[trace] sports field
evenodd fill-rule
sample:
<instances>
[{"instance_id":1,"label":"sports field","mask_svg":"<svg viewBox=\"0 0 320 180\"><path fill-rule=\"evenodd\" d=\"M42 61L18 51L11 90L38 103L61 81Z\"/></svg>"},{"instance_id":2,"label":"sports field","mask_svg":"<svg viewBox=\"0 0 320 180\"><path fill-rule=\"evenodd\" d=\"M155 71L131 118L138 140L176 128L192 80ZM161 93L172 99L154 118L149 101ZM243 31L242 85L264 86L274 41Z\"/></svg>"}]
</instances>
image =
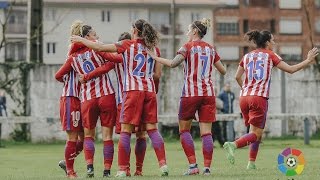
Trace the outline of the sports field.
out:
<instances>
[{"instance_id":1,"label":"sports field","mask_svg":"<svg viewBox=\"0 0 320 180\"><path fill-rule=\"evenodd\" d=\"M279 179L287 180L288 178L280 173L277 168L277 159L278 155L284 148L289 147L297 148L303 152L305 157L306 163L305 169L301 175L292 177L295 179L316 180L320 180L320 140L315 140L311 141L311 145L307 146L303 145L303 140L266 140L260 147L257 163L257 170L251 171L246 170L248 152L247 148L236 151L236 163L232 166L226 161L225 154L222 148L216 147L214 151L214 158L212 172L212 176L206 177L201 175L186 177L182 175L187 166L187 162L179 141L172 141L166 143L167 156L170 173L169 177L163 178L159 177L158 167L155 155L149 143L148 145L144 167L144 177L130 177L133 179L219 179L269 179L267 180ZM65 179L63 171L58 167L57 163L63 156L64 144L19 144L5 143L6 148L0 148L0 180L10 179L15 180L27 179L32 180L61 179ZM95 167L95 179L102 179L102 147L100 143L96 146ZM84 161L83 152L75 162L75 169L78 173L79 179L84 179L86 167ZM200 140L196 140L196 150L198 159L198 163L202 170L202 156ZM112 170L113 176L116 172L117 158L117 145L115 145L115 158ZM133 157L131 161L132 167L132 175L134 172L134 161Z\"/></svg>"}]
</instances>

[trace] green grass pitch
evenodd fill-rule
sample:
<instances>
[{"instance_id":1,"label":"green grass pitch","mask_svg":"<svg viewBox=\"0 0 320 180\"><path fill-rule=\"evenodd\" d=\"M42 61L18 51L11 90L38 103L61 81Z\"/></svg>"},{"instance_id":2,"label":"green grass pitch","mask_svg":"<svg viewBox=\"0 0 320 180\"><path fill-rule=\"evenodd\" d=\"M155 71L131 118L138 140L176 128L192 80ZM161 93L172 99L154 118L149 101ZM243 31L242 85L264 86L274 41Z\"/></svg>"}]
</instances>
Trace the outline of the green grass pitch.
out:
<instances>
[{"instance_id":1,"label":"green grass pitch","mask_svg":"<svg viewBox=\"0 0 320 180\"><path fill-rule=\"evenodd\" d=\"M311 141L311 145L303 145L303 140L265 140L261 146L256 164L258 169L251 171L246 170L248 155L248 148L241 149L236 151L236 161L235 165L231 165L226 161L225 154L222 148L216 147L214 151L214 157L211 176L207 177L200 175L187 177L182 175L187 167L187 162L179 141L171 141L166 143L166 151L168 164L170 169L170 173L169 177L163 178L159 177L159 172L155 154L149 142L144 165L144 177L131 177L131 179L166 179L170 180L181 179L219 179L223 180L230 179L249 180L263 179L270 180L277 179L282 180L293 179L320 180L320 140L315 140ZM0 180L20 180L24 179L33 180L66 179L63 172L58 166L58 161L63 158L64 144L21 144L5 143L6 147L0 149ZM301 175L292 177L287 177L280 173L277 168L277 158L279 153L286 147L297 148L303 152L306 162L305 169ZM102 143L96 144L95 165L95 179L102 179L103 164L102 155ZM85 165L83 153L75 161L75 169L78 173L79 179L85 179ZM198 163L201 171L203 167L201 144L199 139L195 142ZM115 156L112 171L113 176L116 172L117 160L117 144L115 144ZM135 166L134 156L131 156L131 164L132 168L131 172L133 175ZM134 147L132 143L132 153Z\"/></svg>"}]
</instances>

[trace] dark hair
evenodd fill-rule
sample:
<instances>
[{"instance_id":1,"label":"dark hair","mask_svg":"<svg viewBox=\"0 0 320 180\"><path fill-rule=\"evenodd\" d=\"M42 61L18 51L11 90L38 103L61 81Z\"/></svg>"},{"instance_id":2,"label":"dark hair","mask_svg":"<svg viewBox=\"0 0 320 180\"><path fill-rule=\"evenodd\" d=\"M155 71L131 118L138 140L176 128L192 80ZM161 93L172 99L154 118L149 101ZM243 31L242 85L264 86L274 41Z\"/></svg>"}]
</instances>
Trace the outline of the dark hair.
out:
<instances>
[{"instance_id":1,"label":"dark hair","mask_svg":"<svg viewBox=\"0 0 320 180\"><path fill-rule=\"evenodd\" d=\"M264 30L259 32L258 30L254 30L247 32L245 35L245 39L247 39L249 41L255 42L253 43L256 44L257 48L265 48L266 46L266 42L268 41L270 42L272 35L270 31Z\"/></svg>"},{"instance_id":2,"label":"dark hair","mask_svg":"<svg viewBox=\"0 0 320 180\"><path fill-rule=\"evenodd\" d=\"M202 21L197 20L192 23L191 26L193 28L198 30L198 35L201 37L199 38L203 38L206 35L208 27L210 27L210 19L207 19L205 18L201 20Z\"/></svg>"},{"instance_id":3,"label":"dark hair","mask_svg":"<svg viewBox=\"0 0 320 180\"><path fill-rule=\"evenodd\" d=\"M87 34L88 36L88 34L92 29L92 27L88 25L83 25L81 28L81 32L80 30L81 34L81 37L85 37Z\"/></svg>"},{"instance_id":4,"label":"dark hair","mask_svg":"<svg viewBox=\"0 0 320 180\"><path fill-rule=\"evenodd\" d=\"M119 36L118 41L119 41L127 39L131 39L131 37L130 33L126 32L124 32Z\"/></svg>"},{"instance_id":5,"label":"dark hair","mask_svg":"<svg viewBox=\"0 0 320 180\"><path fill-rule=\"evenodd\" d=\"M157 45L159 41L159 35L158 33L153 26L146 21L142 19L138 19L140 20L135 21L135 23L133 23L133 27L137 29L138 33L138 36L143 38L144 41L147 47L147 48L152 49L157 46Z\"/></svg>"}]
</instances>

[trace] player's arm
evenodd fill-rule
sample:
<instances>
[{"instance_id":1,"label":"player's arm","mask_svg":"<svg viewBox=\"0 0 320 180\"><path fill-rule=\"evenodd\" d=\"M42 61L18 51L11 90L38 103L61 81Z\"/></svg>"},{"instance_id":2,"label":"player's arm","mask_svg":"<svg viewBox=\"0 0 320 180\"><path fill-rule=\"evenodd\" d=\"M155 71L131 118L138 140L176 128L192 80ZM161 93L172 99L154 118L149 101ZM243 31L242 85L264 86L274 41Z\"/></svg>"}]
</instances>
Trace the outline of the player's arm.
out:
<instances>
[{"instance_id":1,"label":"player's arm","mask_svg":"<svg viewBox=\"0 0 320 180\"><path fill-rule=\"evenodd\" d=\"M317 48L313 48L308 52L307 59L297 64L293 65L288 65L286 62L282 61L279 62L276 67L283 71L287 72L288 73L292 74L304 68L310 64L315 58L318 54L318 50Z\"/></svg>"},{"instance_id":2,"label":"player's arm","mask_svg":"<svg viewBox=\"0 0 320 180\"><path fill-rule=\"evenodd\" d=\"M218 70L220 74L225 75L226 73L226 69L223 64L222 64L220 60L216 62L215 61L214 65L217 70Z\"/></svg>"},{"instance_id":3,"label":"player's arm","mask_svg":"<svg viewBox=\"0 0 320 180\"><path fill-rule=\"evenodd\" d=\"M103 59L113 62L118 63L122 63L123 58L121 54L114 53L102 52L96 52L101 56L102 56Z\"/></svg>"},{"instance_id":4,"label":"player's arm","mask_svg":"<svg viewBox=\"0 0 320 180\"><path fill-rule=\"evenodd\" d=\"M153 59L162 64L170 67L173 68L177 67L178 65L182 63L185 59L185 57L181 54L176 55L176 57L172 60L167 59L156 56L155 53L149 50L147 50L147 52Z\"/></svg>"},{"instance_id":5,"label":"player's arm","mask_svg":"<svg viewBox=\"0 0 320 180\"><path fill-rule=\"evenodd\" d=\"M94 42L84 38L80 37L81 36L72 35L71 37L71 41L74 42L78 42L82 43L89 48L90 48L96 51L114 52L117 52L117 48L116 45L112 44L105 44L98 42Z\"/></svg>"},{"instance_id":6,"label":"player's arm","mask_svg":"<svg viewBox=\"0 0 320 180\"><path fill-rule=\"evenodd\" d=\"M114 69L115 66L113 62L108 62L103 65L97 68L91 72L87 74L83 74L79 75L79 80L81 83L85 83L90 80L94 78L98 77L104 74L109 72L110 70Z\"/></svg>"},{"instance_id":7,"label":"player's arm","mask_svg":"<svg viewBox=\"0 0 320 180\"><path fill-rule=\"evenodd\" d=\"M64 75L68 74L72 69L72 65L71 65L73 58L72 56L69 56L67 60L56 73L55 75L55 79L61 82L65 82L63 80Z\"/></svg>"},{"instance_id":8,"label":"player's arm","mask_svg":"<svg viewBox=\"0 0 320 180\"><path fill-rule=\"evenodd\" d=\"M238 66L238 68L236 72L235 78L237 82L241 89L242 89L243 82L242 78L242 74L243 75L245 71L243 67L242 66Z\"/></svg>"}]
</instances>

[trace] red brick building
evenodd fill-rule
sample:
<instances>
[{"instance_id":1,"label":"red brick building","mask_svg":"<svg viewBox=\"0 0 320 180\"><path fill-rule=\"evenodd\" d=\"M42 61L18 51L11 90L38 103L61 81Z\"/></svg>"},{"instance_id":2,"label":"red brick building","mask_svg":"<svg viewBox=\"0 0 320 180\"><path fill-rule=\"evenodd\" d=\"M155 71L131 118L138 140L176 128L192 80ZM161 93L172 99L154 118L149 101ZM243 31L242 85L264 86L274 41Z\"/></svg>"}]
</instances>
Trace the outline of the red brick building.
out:
<instances>
[{"instance_id":1,"label":"red brick building","mask_svg":"<svg viewBox=\"0 0 320 180\"><path fill-rule=\"evenodd\" d=\"M293 62L300 61L306 57L309 49L311 48L310 36L311 34L315 45L320 46L320 0L233 0L230 5L219 8L214 11L214 41L216 46L222 57L231 62L238 62L243 55L250 50L248 43L244 41L243 37L246 32L253 29L263 30L265 29L270 31L273 33L277 45L274 51L281 55L286 61ZM304 6L305 1L309 2L308 8L312 28L310 32Z\"/></svg>"}]
</instances>

